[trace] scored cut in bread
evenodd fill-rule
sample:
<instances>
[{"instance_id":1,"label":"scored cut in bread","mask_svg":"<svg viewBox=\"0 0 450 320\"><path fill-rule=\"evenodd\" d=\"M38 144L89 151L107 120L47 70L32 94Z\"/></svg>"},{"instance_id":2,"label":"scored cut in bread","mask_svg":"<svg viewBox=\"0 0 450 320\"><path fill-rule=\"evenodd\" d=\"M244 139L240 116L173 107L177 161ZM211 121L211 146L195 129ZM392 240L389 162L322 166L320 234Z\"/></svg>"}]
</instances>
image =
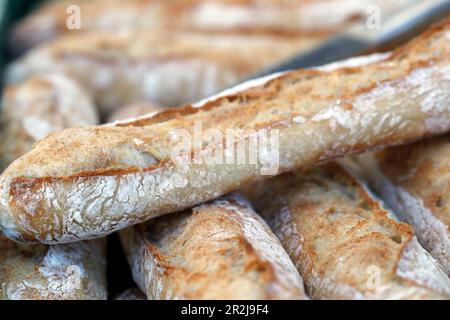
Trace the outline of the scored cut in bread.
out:
<instances>
[{"instance_id":1,"label":"scored cut in bread","mask_svg":"<svg viewBox=\"0 0 450 320\"><path fill-rule=\"evenodd\" d=\"M51 135L34 146L33 150L9 166L0 178L0 225L5 234L17 240L49 243L66 242L98 237L160 215L181 210L212 199L236 189L249 182L261 179L267 174L276 174L312 165L348 154L360 152L377 147L399 144L450 131L450 62L448 34L450 30L450 20L446 20L391 54L368 60L369 64L349 67L345 66L312 70L299 70L258 80L239 86L233 91L184 108L163 111L154 116L114 125L65 130ZM235 152L235 143L228 148L223 140L191 146L181 154L177 153L179 130L195 137L196 124L201 124L204 131L214 129L225 136L227 129L242 129L239 140L247 143L263 132L274 138L273 148L262 145L257 162L185 161L192 154L208 155L219 150Z\"/></svg>"},{"instance_id":2,"label":"scored cut in bread","mask_svg":"<svg viewBox=\"0 0 450 320\"><path fill-rule=\"evenodd\" d=\"M366 190L357 180L336 164L332 163L316 168L288 173L251 186L247 190L246 194L257 210L267 222L278 237L302 276L308 294L315 299L450 299L450 280L432 257L420 246L410 226L395 221Z\"/></svg>"},{"instance_id":3,"label":"scored cut in bread","mask_svg":"<svg viewBox=\"0 0 450 320\"><path fill-rule=\"evenodd\" d=\"M150 299L306 299L301 278L278 240L267 225L253 210L245 200L234 194L196 207L190 210L157 218L143 224L120 231L121 240L131 267L134 280Z\"/></svg>"},{"instance_id":4,"label":"scored cut in bread","mask_svg":"<svg viewBox=\"0 0 450 320\"><path fill-rule=\"evenodd\" d=\"M445 272L450 276L450 159L450 137L446 135L438 138L428 139L410 145L388 148L376 153L365 154L355 159L362 178L367 180L370 185L380 196L396 213L402 220L408 223L413 227L419 241L442 266Z\"/></svg>"}]
</instances>

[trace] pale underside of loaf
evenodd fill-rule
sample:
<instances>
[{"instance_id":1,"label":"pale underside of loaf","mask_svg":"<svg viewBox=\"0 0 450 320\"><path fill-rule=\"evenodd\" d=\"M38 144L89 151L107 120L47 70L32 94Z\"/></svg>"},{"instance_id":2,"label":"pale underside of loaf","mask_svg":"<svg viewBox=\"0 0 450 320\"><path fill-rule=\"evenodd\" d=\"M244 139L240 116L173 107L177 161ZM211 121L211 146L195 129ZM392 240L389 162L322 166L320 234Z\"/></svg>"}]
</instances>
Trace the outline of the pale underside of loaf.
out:
<instances>
[{"instance_id":1,"label":"pale underside of loaf","mask_svg":"<svg viewBox=\"0 0 450 320\"><path fill-rule=\"evenodd\" d=\"M358 67L339 68L332 71L300 70L287 73L256 86L199 104L161 112L154 116L127 123L81 129L70 129L49 136L36 145L31 152L12 164L1 177L1 202L0 221L3 231L9 236L17 239L50 243L73 241L100 236L159 215L180 210L217 197L252 181L263 178L261 170L274 160L273 154L267 151L257 164L181 163L170 157L177 142L172 130L182 128L192 134L195 123L202 122L203 130L214 128L222 132L229 128L239 128L243 130L240 140L253 140L255 130L278 130L279 136L278 173L323 162L343 155L383 146L399 144L448 131L450 127L450 88L449 21L445 21L380 61ZM203 155L225 147L220 143L205 145L200 151Z\"/></svg>"},{"instance_id":2,"label":"pale underside of loaf","mask_svg":"<svg viewBox=\"0 0 450 320\"><path fill-rule=\"evenodd\" d=\"M450 190L449 164L450 148L450 141L448 135L399 147L388 148L378 153L365 154L355 159L361 174L386 202L399 216L403 220L413 227L419 241L442 266L445 271L450 274Z\"/></svg>"},{"instance_id":3,"label":"pale underside of loaf","mask_svg":"<svg viewBox=\"0 0 450 320\"><path fill-rule=\"evenodd\" d=\"M258 211L266 220L279 238L304 279L307 292L312 298L323 299L448 299L450 295L450 281L434 260L418 243L410 227L392 220L378 202L371 198L362 185L336 164L330 164L314 169L289 173L249 187L248 195Z\"/></svg>"},{"instance_id":4,"label":"pale underside of loaf","mask_svg":"<svg viewBox=\"0 0 450 320\"><path fill-rule=\"evenodd\" d=\"M55 246L20 244L0 236L0 299L15 300L101 300L107 299L106 278L106 243L105 239L101 239Z\"/></svg>"},{"instance_id":5,"label":"pale underside of loaf","mask_svg":"<svg viewBox=\"0 0 450 320\"><path fill-rule=\"evenodd\" d=\"M395 1L377 0L364 0L266 1L184 1L114 0L98 0L89 2L85 1L70 1L54 2L36 11L20 22L13 32L12 45L17 51L23 51L35 45L66 34L82 33L97 30L109 32L127 31L136 29L167 28L208 32L287 33L291 33L301 37L306 37L310 35L330 35L346 27L351 23L365 18L369 7L375 5L385 14L405 4L408 0ZM82 14L82 24L80 29L69 29L67 25L68 17L67 11L69 5L78 5Z\"/></svg>"},{"instance_id":6,"label":"pale underside of loaf","mask_svg":"<svg viewBox=\"0 0 450 320\"><path fill-rule=\"evenodd\" d=\"M244 200L232 195L199 206L187 211L151 220L145 224L126 229L121 232L121 240L131 266L134 279L149 299L305 299L302 281L297 271L276 237L265 223Z\"/></svg>"}]
</instances>

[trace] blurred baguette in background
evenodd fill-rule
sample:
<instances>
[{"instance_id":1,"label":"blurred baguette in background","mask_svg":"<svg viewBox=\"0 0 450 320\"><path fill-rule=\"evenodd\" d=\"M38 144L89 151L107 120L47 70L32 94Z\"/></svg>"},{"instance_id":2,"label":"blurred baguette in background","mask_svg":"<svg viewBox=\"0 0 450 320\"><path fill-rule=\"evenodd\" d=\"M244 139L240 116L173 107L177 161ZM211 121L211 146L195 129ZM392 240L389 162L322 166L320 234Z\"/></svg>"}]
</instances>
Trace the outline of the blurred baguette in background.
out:
<instances>
[{"instance_id":1,"label":"blurred baguette in background","mask_svg":"<svg viewBox=\"0 0 450 320\"><path fill-rule=\"evenodd\" d=\"M302 69L268 77L242 84L219 95L192 105L162 111L156 115L133 121L100 126L65 130L51 135L41 141L25 156L11 164L1 176L0 191L0 225L3 232L13 239L32 242L59 243L99 237L160 215L183 210L237 189L248 182L263 179L265 174L276 174L310 166L329 160L379 147L402 144L419 139L448 132L450 128L450 110L448 106L450 87L448 75L450 64L448 33L450 23L447 19L393 52L375 59L371 56L358 58L359 66L349 66L344 62L331 70ZM175 129L183 129L189 139L194 137L195 125L200 120L203 130L213 128L224 137L228 129L240 129L239 141L254 141L255 132L280 136L273 149L266 143L256 157L258 161L224 162L223 156L217 160L185 161L185 155L204 154L228 148L223 138L213 144L184 145L181 151L178 137L173 135ZM77 208L90 208L86 212Z\"/></svg>"},{"instance_id":2,"label":"blurred baguette in background","mask_svg":"<svg viewBox=\"0 0 450 320\"><path fill-rule=\"evenodd\" d=\"M83 241L72 244L55 246L19 244L0 235L0 299L27 300L70 300L107 299L106 270L106 239ZM30 150L34 143L51 133L70 127L95 125L99 123L95 107L84 91L72 80L60 74L38 74L21 83L7 87L3 93L0 117L0 143L1 169Z\"/></svg>"},{"instance_id":3,"label":"blurred baguette in background","mask_svg":"<svg viewBox=\"0 0 450 320\"><path fill-rule=\"evenodd\" d=\"M367 18L369 7L375 5L380 9L382 15L399 8L412 0L280 0L228 0L218 1L196 0L99 0L93 1L79 0L77 1L52 1L47 3L20 22L15 28L10 42L15 52L22 52L40 43L68 34L96 31L114 32L141 29L163 28L215 33L223 32L234 33L257 33L290 34L302 37L318 36L324 39L347 27L353 22L362 21ZM69 29L67 23L69 16L79 11L80 15L81 28Z\"/></svg>"},{"instance_id":4,"label":"blurred baguette in background","mask_svg":"<svg viewBox=\"0 0 450 320\"><path fill-rule=\"evenodd\" d=\"M69 78L61 74L48 73L34 75L26 80L15 85L7 86L3 92L0 113L0 170L3 171L9 164L29 151L36 142L44 138L49 134L67 128L95 125L100 124L96 108L90 98L78 84Z\"/></svg>"},{"instance_id":5,"label":"blurred baguette in background","mask_svg":"<svg viewBox=\"0 0 450 320\"><path fill-rule=\"evenodd\" d=\"M313 47L318 41L317 37L297 38L287 35L271 35L215 34L153 30L141 30L117 34L102 32L94 32L61 38L37 47L8 67L5 78L7 83L17 83L38 72L54 72L66 74L78 82L97 104L103 116L124 105L145 102L150 102L163 106L177 106L196 101L219 91L245 78L254 72L292 55L298 51Z\"/></svg>"}]
</instances>

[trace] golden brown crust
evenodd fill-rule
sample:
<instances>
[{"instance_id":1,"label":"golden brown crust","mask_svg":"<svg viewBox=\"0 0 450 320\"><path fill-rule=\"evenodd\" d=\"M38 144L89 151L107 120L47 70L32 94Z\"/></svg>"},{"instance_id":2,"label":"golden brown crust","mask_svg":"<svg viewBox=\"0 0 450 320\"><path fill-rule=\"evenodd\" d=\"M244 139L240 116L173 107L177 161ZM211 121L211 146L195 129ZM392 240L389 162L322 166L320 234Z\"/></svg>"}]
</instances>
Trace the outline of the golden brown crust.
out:
<instances>
[{"instance_id":1,"label":"golden brown crust","mask_svg":"<svg viewBox=\"0 0 450 320\"><path fill-rule=\"evenodd\" d=\"M434 215L448 227L450 227L450 180L448 176L450 172L450 135L433 139L428 139L412 144L393 148L389 148L379 153L378 158L382 172L390 178L394 184L406 189L414 196L419 197L423 200L425 206L431 209Z\"/></svg>"},{"instance_id":2,"label":"golden brown crust","mask_svg":"<svg viewBox=\"0 0 450 320\"><path fill-rule=\"evenodd\" d=\"M191 210L151 220L145 224L121 231L121 239L132 269L134 279L150 299L305 299L302 281L281 245L267 226L248 205L234 197L227 197L205 204Z\"/></svg>"},{"instance_id":3,"label":"golden brown crust","mask_svg":"<svg viewBox=\"0 0 450 320\"><path fill-rule=\"evenodd\" d=\"M12 42L13 46L17 51L27 49L37 44L62 35L88 32L94 30L102 30L108 32L141 28L165 28L211 32L292 34L298 37L319 36L328 36L347 27L351 22L360 21L366 17L366 9L371 5L378 5L384 14L393 9L400 7L406 1L366 0L357 1L337 0L333 1L325 0L282 1L264 0L211 1L197 0L190 1L132 0L125 1L117 0L75 1L71 0L54 2L41 8L23 20L14 30ZM68 29L66 25L68 16L67 9L69 4L79 6L82 13L82 25L80 30Z\"/></svg>"},{"instance_id":4,"label":"golden brown crust","mask_svg":"<svg viewBox=\"0 0 450 320\"><path fill-rule=\"evenodd\" d=\"M409 226L392 220L376 201L372 199L358 182L335 164L329 164L318 168L285 174L248 188L249 197L277 235L304 279L308 294L313 298L332 299L448 299L450 295L450 281L434 262L417 243Z\"/></svg>"},{"instance_id":5,"label":"golden brown crust","mask_svg":"<svg viewBox=\"0 0 450 320\"><path fill-rule=\"evenodd\" d=\"M0 299L18 300L102 300L107 298L106 281L106 254L105 250L106 242L102 239L57 246L33 245L20 244L0 236Z\"/></svg>"},{"instance_id":6,"label":"golden brown crust","mask_svg":"<svg viewBox=\"0 0 450 320\"><path fill-rule=\"evenodd\" d=\"M42 245L28 245L18 244L0 235L0 299L71 299L106 299L106 273L105 242L100 240L50 247ZM2 98L0 144L1 164L3 168L30 150L34 143L48 134L69 127L75 127L99 124L94 105L82 90L71 80L59 74L35 75L23 83L7 87Z\"/></svg>"},{"instance_id":7,"label":"golden brown crust","mask_svg":"<svg viewBox=\"0 0 450 320\"><path fill-rule=\"evenodd\" d=\"M450 275L450 179L449 175L450 169L450 136L444 136L433 139L425 140L412 144L398 147L388 148L376 154L368 159L369 155L358 161L359 166L363 168L363 175L380 195L398 214L402 219L412 225L420 243L440 262L446 272ZM365 163L360 162L367 159Z\"/></svg>"},{"instance_id":8,"label":"golden brown crust","mask_svg":"<svg viewBox=\"0 0 450 320\"><path fill-rule=\"evenodd\" d=\"M177 110L162 111L156 117L119 125L67 130L50 136L36 145L30 153L9 167L2 177L0 221L3 229L9 236L30 241L59 242L96 237L161 214L181 210L231 191L253 180L261 179L262 170L277 159L278 173L315 164L347 154L387 145L393 145L448 131L450 127L450 112L448 105L450 91L448 34L450 26L448 19L392 54L386 59L360 67L340 68L333 71L301 70L291 72L266 82L262 85ZM195 123L201 123L204 131L211 128L224 132L228 129L244 129L240 139L248 141L258 129L279 130L279 158L265 156L256 164L227 164L219 163L181 164L171 159L173 150L179 144L173 136L174 130L183 128L193 136ZM224 145L204 146L202 152L208 152ZM187 151L187 155L195 153L192 148Z\"/></svg>"}]
</instances>

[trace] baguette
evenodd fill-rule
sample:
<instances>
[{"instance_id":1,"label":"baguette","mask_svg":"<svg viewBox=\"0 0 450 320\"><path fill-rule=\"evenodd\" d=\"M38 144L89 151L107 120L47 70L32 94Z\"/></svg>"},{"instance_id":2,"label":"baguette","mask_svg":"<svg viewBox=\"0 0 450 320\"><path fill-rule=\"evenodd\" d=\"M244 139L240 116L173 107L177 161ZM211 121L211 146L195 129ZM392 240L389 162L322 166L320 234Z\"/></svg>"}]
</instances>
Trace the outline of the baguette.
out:
<instances>
[{"instance_id":1,"label":"baguette","mask_svg":"<svg viewBox=\"0 0 450 320\"><path fill-rule=\"evenodd\" d=\"M389 148L375 154L368 154L356 160L362 171L363 177L399 216L403 220L413 227L419 241L442 266L445 272L450 275L450 175L450 136L444 136L434 139L426 140L413 144L399 147Z\"/></svg>"},{"instance_id":2,"label":"baguette","mask_svg":"<svg viewBox=\"0 0 450 320\"><path fill-rule=\"evenodd\" d=\"M288 173L250 187L247 195L258 211L269 224L282 243L304 280L307 293L314 299L450 299L450 280L440 268L433 258L419 245L410 227L403 223L398 223L388 217L388 213L367 193L364 187L337 165L332 163L311 170Z\"/></svg>"},{"instance_id":3,"label":"baguette","mask_svg":"<svg viewBox=\"0 0 450 320\"><path fill-rule=\"evenodd\" d=\"M106 281L106 263L105 240L101 239L55 246L20 244L0 236L0 300L103 300L107 298Z\"/></svg>"},{"instance_id":4,"label":"baguette","mask_svg":"<svg viewBox=\"0 0 450 320\"><path fill-rule=\"evenodd\" d=\"M241 85L231 94L229 90L223 95L179 109L163 111L154 116L126 123L96 127L66 130L51 135L39 143L26 155L8 167L0 178L0 225L5 234L17 240L48 243L65 242L98 237L162 214L179 211L222 195L269 174L281 173L299 167L309 166L347 154L361 152L372 148L398 144L450 131L450 62L448 34L450 29L449 19L392 53L361 67L346 67L318 70L299 70ZM176 130L181 128L193 136L198 122L205 130L213 128L224 136L228 128L239 128L245 132L238 137L248 145L258 132L278 133L279 139L270 148L262 144L256 164L249 161L245 163L212 161L186 162L192 154L206 155L225 149L235 152L235 143L227 148L222 140L216 144L203 141L203 145L187 149L185 154L177 154L179 143Z\"/></svg>"},{"instance_id":5,"label":"baguette","mask_svg":"<svg viewBox=\"0 0 450 320\"><path fill-rule=\"evenodd\" d=\"M123 105L148 101L164 106L174 107L209 96L270 65L291 56L299 51L308 50L317 44L318 37L298 38L287 35L271 35L217 34L145 29L136 31L113 34L105 32L94 32L62 38L36 48L10 66L5 79L11 83L17 82L37 72L53 72L64 73L78 81L92 97L104 115Z\"/></svg>"},{"instance_id":6,"label":"baguette","mask_svg":"<svg viewBox=\"0 0 450 320\"><path fill-rule=\"evenodd\" d=\"M34 76L22 83L7 87L4 92L1 105L0 124L0 170L2 171L12 162L29 151L35 142L44 138L50 133L70 127L77 127L100 124L94 104L84 91L74 82L63 75L52 74Z\"/></svg>"},{"instance_id":7,"label":"baguette","mask_svg":"<svg viewBox=\"0 0 450 320\"><path fill-rule=\"evenodd\" d=\"M123 230L120 234L122 243L131 266L134 280L150 299L305 299L302 281L297 271L276 237L262 219L242 200L234 195L201 205L190 210L151 220L145 224Z\"/></svg>"},{"instance_id":8,"label":"baguette","mask_svg":"<svg viewBox=\"0 0 450 320\"><path fill-rule=\"evenodd\" d=\"M106 262L105 241L98 240L58 246L30 245L18 244L0 235L0 299L69 299L106 299ZM37 75L18 85L7 87L2 99L0 126L0 165L4 167L30 150L35 142L50 133L66 128L98 124L98 119L94 105L76 83L62 75L48 74L46 75Z\"/></svg>"},{"instance_id":9,"label":"baguette","mask_svg":"<svg viewBox=\"0 0 450 320\"><path fill-rule=\"evenodd\" d=\"M161 27L182 30L193 30L205 32L274 33L293 33L300 37L307 37L311 35L328 36L346 27L352 22L366 19L366 11L369 6L376 5L381 9L382 15L405 4L408 0L393 1L379 0L352 0L278 1L274 0L218 1L200 1L116 0L76 1L66 1L52 2L37 10L19 23L13 31L13 35L11 43L13 49L17 52L23 51L35 45L66 34L82 33L94 30L99 30L111 33L126 30L143 29L147 30ZM78 5L81 13L81 29L68 29L67 22L69 15L67 11L69 5Z\"/></svg>"}]
</instances>

